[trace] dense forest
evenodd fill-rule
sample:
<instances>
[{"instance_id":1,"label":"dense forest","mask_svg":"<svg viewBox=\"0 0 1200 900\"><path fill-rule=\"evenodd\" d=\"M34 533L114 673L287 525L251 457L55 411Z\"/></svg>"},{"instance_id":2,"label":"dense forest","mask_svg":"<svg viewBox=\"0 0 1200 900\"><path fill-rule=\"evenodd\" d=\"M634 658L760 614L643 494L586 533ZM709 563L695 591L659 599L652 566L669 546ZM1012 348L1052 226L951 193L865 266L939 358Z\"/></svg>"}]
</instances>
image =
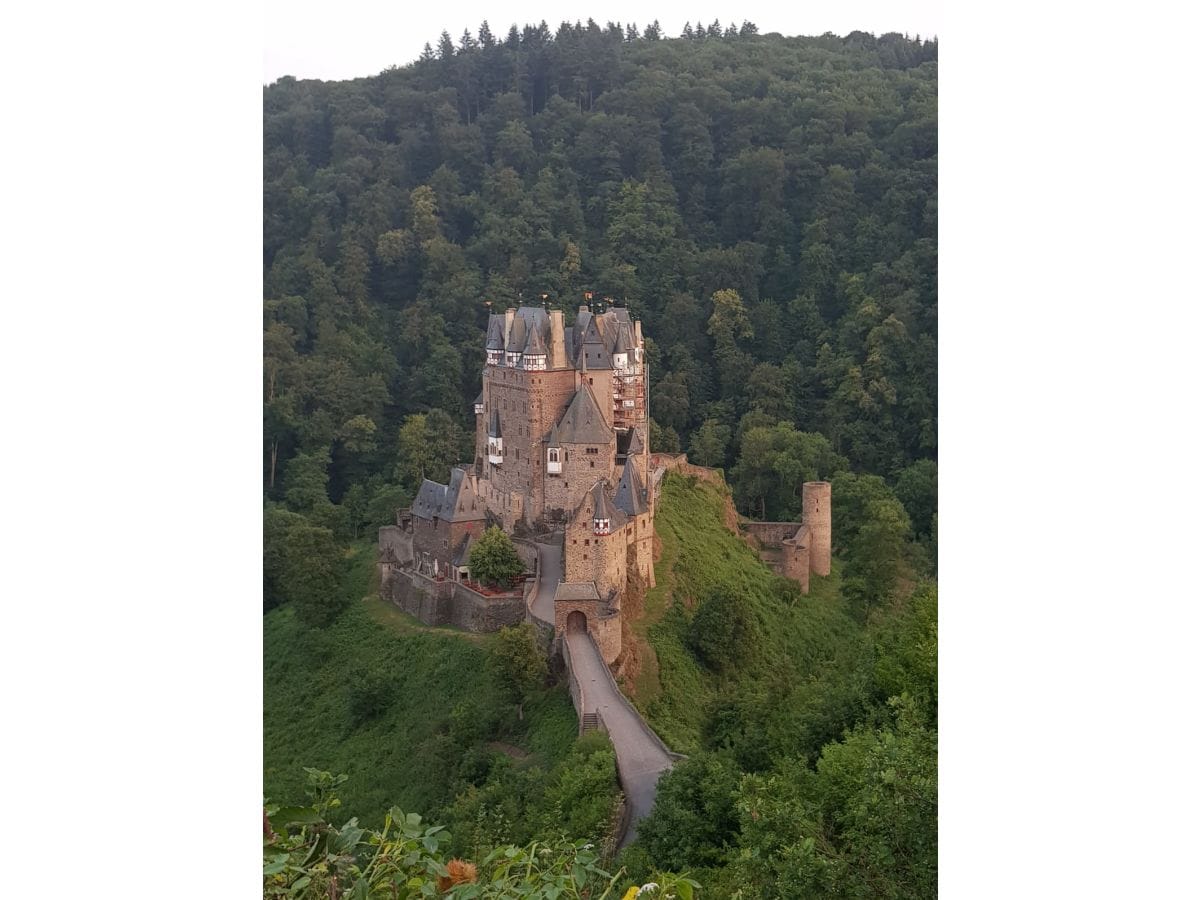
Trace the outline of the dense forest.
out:
<instances>
[{"instance_id":1,"label":"dense forest","mask_svg":"<svg viewBox=\"0 0 1200 900\"><path fill-rule=\"evenodd\" d=\"M503 673L528 668L530 648L518 634L479 638L431 633L373 596L371 536L412 498L423 477L444 480L451 464L470 458L488 307L548 302L574 313L587 293L624 304L643 320L650 365L651 448L723 470L725 483L668 476L657 518L657 583L630 624L638 662L623 687L656 731L690 758L665 777L637 844L606 864L639 881L690 871L710 897L916 897L936 894L937 624L937 43L891 34L783 38L743 25L687 25L681 34L589 21L442 36L416 63L345 83L282 79L264 89L264 426L265 784L274 801L298 799L306 766L346 773L345 810L377 830L395 803L449 827L441 849L482 862L497 848L561 838L604 842L616 796L613 755L604 741L574 739L569 697L552 671L517 684ZM804 480L832 481L835 568L803 598L727 526L735 516L796 521ZM313 872L302 866L270 876L282 894Z\"/></svg>"},{"instance_id":2,"label":"dense forest","mask_svg":"<svg viewBox=\"0 0 1200 900\"><path fill-rule=\"evenodd\" d=\"M350 82L280 80L264 89L264 259L265 301L264 482L267 496L348 537L384 521L427 476L444 479L448 464L469 456L470 402L479 390L487 307L549 300L572 312L587 291L625 303L645 321L651 376L652 450L688 450L695 463L727 467L742 512L771 519L796 515L800 480L840 469L916 484L923 508L936 451L937 44L892 34L809 37L758 35L754 27L687 26L681 39L665 39L657 24L642 30L590 21L550 30L545 24L443 38L414 64ZM931 519L910 509L918 535L932 534Z\"/></svg>"}]
</instances>

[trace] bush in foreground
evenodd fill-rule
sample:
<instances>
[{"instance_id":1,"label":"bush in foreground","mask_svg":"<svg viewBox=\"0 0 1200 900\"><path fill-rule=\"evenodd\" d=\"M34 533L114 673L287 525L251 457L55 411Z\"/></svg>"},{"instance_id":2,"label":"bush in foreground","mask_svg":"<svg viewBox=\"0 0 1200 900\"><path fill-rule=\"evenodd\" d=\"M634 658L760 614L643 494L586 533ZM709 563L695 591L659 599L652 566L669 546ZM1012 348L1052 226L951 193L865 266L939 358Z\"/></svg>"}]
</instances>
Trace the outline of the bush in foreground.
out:
<instances>
[{"instance_id":1,"label":"bush in foreground","mask_svg":"<svg viewBox=\"0 0 1200 900\"><path fill-rule=\"evenodd\" d=\"M615 900L636 896L658 900L692 900L697 884L686 877L657 872L646 885L630 884L623 869L611 874L600 867L599 853L588 843L563 841L551 844L536 841L525 847L498 847L477 862L444 858L439 848L449 837L442 827L425 825L419 815L391 808L380 831L362 829L353 818L339 827L329 822L329 812L340 804L333 792L346 778L308 768L310 804L302 807L283 807L269 804L264 807L263 897L317 898L338 897L360 900L446 896L458 898L545 898Z\"/></svg>"}]
</instances>

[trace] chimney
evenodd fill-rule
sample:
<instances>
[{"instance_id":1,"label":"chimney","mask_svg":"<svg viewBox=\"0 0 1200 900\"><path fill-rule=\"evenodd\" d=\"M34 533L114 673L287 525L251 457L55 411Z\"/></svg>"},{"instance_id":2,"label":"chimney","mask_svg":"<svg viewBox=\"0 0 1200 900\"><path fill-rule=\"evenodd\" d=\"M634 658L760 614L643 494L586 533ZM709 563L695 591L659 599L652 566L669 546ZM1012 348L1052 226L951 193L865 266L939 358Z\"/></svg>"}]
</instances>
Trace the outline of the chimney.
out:
<instances>
[{"instance_id":1,"label":"chimney","mask_svg":"<svg viewBox=\"0 0 1200 900\"><path fill-rule=\"evenodd\" d=\"M510 338L512 326L517 312L515 308L510 307L505 310L505 326L504 337L505 349L507 350Z\"/></svg>"},{"instance_id":2,"label":"chimney","mask_svg":"<svg viewBox=\"0 0 1200 900\"><path fill-rule=\"evenodd\" d=\"M551 309L550 314L550 339L548 368L552 370L557 369L564 369L569 367L565 346L564 312L560 309Z\"/></svg>"},{"instance_id":3,"label":"chimney","mask_svg":"<svg viewBox=\"0 0 1200 900\"><path fill-rule=\"evenodd\" d=\"M636 319L634 322L635 342L637 347L643 347L644 345L641 324L640 319Z\"/></svg>"}]
</instances>

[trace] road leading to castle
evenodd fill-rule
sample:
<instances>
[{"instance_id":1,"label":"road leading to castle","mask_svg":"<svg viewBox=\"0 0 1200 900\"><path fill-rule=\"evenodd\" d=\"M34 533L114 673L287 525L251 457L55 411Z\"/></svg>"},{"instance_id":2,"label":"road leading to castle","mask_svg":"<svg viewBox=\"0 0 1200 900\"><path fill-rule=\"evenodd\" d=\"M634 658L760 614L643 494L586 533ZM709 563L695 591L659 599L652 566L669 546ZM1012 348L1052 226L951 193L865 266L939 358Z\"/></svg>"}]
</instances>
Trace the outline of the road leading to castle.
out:
<instances>
[{"instance_id":1,"label":"road leading to castle","mask_svg":"<svg viewBox=\"0 0 1200 900\"><path fill-rule=\"evenodd\" d=\"M586 696L589 708L600 713L616 754L619 774L630 808L630 824L622 844L627 845L636 839L638 821L648 815L653 806L659 776L671 767L672 762L643 720L630 708L620 695L593 640L586 632L567 632L562 636L568 645L572 669Z\"/></svg>"},{"instance_id":2,"label":"road leading to castle","mask_svg":"<svg viewBox=\"0 0 1200 900\"><path fill-rule=\"evenodd\" d=\"M562 548L560 544L536 544L539 560L539 568L540 572L537 591L530 608L535 617L552 626L554 622L554 599L558 583L562 580Z\"/></svg>"}]
</instances>

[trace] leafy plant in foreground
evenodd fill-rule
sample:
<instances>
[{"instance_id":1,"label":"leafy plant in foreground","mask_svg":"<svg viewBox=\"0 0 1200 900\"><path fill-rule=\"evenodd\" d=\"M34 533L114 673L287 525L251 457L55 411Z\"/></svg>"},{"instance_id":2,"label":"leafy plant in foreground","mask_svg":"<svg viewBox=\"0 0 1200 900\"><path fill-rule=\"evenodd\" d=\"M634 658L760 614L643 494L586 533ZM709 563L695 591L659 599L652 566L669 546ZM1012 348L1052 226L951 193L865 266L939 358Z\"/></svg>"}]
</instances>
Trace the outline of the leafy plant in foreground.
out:
<instances>
[{"instance_id":1,"label":"leafy plant in foreground","mask_svg":"<svg viewBox=\"0 0 1200 900\"><path fill-rule=\"evenodd\" d=\"M301 807L264 806L264 897L319 898L358 900L429 897L561 900L626 900L635 896L665 900L692 900L699 885L684 876L657 872L648 884L626 886L623 869L613 874L600 867L600 855L590 843L562 841L554 843L536 841L525 847L498 847L477 863L456 859L445 860L439 849L449 836L441 826L427 826L419 815L391 808L380 831L362 829L353 817L339 828L328 821L330 811L340 805L333 791L347 779L308 768L310 805Z\"/></svg>"}]
</instances>

